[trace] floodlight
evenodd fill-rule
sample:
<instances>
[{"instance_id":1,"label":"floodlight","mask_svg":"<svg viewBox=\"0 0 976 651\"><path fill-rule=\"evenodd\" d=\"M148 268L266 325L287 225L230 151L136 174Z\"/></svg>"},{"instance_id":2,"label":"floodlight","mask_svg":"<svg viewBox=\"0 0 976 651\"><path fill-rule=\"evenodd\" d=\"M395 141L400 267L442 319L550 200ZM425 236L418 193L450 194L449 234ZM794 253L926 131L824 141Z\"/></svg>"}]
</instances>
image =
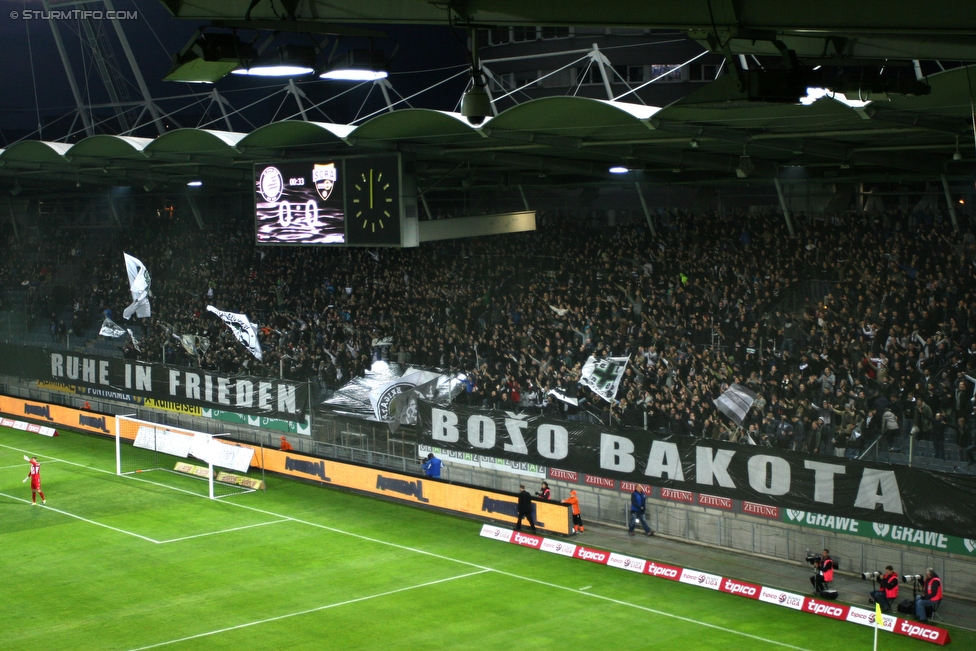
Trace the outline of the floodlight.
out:
<instances>
[{"instance_id":1,"label":"floodlight","mask_svg":"<svg viewBox=\"0 0 976 651\"><path fill-rule=\"evenodd\" d=\"M262 55L255 61L233 70L232 74L240 75L270 77L290 77L310 74L314 72L316 60L314 48L308 46L284 45L277 48L270 53Z\"/></svg>"},{"instance_id":2,"label":"floodlight","mask_svg":"<svg viewBox=\"0 0 976 651\"><path fill-rule=\"evenodd\" d=\"M329 64L326 70L321 74L319 78L340 81L374 81L388 77L388 64L383 53L379 51L360 49L354 49L345 53Z\"/></svg>"}]
</instances>

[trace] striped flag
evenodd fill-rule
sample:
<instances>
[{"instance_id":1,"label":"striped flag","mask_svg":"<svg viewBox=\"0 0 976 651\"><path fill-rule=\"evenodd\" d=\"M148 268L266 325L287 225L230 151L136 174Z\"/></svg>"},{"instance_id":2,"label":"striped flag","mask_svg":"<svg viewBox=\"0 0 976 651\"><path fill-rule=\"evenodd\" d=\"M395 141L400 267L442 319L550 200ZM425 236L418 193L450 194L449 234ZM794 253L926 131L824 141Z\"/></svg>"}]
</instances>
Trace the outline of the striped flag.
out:
<instances>
[{"instance_id":1,"label":"striped flag","mask_svg":"<svg viewBox=\"0 0 976 651\"><path fill-rule=\"evenodd\" d=\"M716 399L713 402L717 409L734 421L737 425L741 425L743 420L756 399L756 394L750 390L734 382L727 390Z\"/></svg>"},{"instance_id":2,"label":"striped flag","mask_svg":"<svg viewBox=\"0 0 976 651\"><path fill-rule=\"evenodd\" d=\"M222 311L208 304L206 309L220 318L228 327L234 335L237 340L259 361L263 361L263 355L259 340L256 326L250 322L246 315Z\"/></svg>"}]
</instances>

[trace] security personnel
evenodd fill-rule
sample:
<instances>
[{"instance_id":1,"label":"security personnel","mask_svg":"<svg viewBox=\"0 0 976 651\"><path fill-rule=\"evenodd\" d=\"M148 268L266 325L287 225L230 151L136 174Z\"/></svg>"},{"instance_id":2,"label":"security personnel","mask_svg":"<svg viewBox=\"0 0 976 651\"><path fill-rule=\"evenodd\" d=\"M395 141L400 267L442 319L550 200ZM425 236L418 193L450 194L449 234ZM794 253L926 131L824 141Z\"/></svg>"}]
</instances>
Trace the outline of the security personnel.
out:
<instances>
[{"instance_id":1,"label":"security personnel","mask_svg":"<svg viewBox=\"0 0 976 651\"><path fill-rule=\"evenodd\" d=\"M536 525L533 516L533 504L531 495L530 495L523 484L519 486L520 491L518 495L517 510L517 521L515 530L520 532L523 519L527 519L531 527L532 534L536 533Z\"/></svg>"},{"instance_id":2,"label":"security personnel","mask_svg":"<svg viewBox=\"0 0 976 651\"><path fill-rule=\"evenodd\" d=\"M926 608L936 607L941 603L942 597L942 584L941 580L935 572L933 568L927 568L925 574L924 586L922 595L916 596L916 602L915 613L919 622L926 622L928 618Z\"/></svg>"},{"instance_id":3,"label":"security personnel","mask_svg":"<svg viewBox=\"0 0 976 651\"><path fill-rule=\"evenodd\" d=\"M882 576L878 578L879 590L870 591L870 596L869 603L879 603L884 611L890 611L891 605L897 597L899 591L898 576L894 571L892 565L887 565Z\"/></svg>"},{"instance_id":4,"label":"security personnel","mask_svg":"<svg viewBox=\"0 0 976 651\"><path fill-rule=\"evenodd\" d=\"M573 533L576 534L582 533L584 529L581 517L578 498L575 490L570 490L570 497L560 503L571 505L574 529Z\"/></svg>"},{"instance_id":5,"label":"security personnel","mask_svg":"<svg viewBox=\"0 0 976 651\"><path fill-rule=\"evenodd\" d=\"M442 464L441 460L435 457L433 453L429 453L422 465L422 469L426 477L433 479L440 479Z\"/></svg>"}]
</instances>

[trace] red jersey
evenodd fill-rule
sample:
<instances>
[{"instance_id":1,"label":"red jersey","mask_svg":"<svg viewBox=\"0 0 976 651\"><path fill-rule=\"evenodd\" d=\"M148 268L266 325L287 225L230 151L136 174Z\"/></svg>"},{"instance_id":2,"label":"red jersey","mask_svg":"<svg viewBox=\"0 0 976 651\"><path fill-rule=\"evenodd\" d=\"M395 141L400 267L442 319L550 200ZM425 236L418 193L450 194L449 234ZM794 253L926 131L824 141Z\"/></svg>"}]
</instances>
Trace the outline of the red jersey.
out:
<instances>
[{"instance_id":1,"label":"red jersey","mask_svg":"<svg viewBox=\"0 0 976 651\"><path fill-rule=\"evenodd\" d=\"M30 460L30 470L29 475L32 489L38 489L41 483L40 468L40 463L34 460Z\"/></svg>"}]
</instances>

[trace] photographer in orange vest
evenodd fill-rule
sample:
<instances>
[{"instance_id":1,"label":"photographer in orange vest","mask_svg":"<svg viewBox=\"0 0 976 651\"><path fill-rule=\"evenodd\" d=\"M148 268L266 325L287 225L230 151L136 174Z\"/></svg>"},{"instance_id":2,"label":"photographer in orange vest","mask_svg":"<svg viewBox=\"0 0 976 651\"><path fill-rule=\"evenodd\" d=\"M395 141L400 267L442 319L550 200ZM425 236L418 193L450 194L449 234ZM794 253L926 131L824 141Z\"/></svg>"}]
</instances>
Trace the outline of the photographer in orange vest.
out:
<instances>
[{"instance_id":1,"label":"photographer in orange vest","mask_svg":"<svg viewBox=\"0 0 976 651\"><path fill-rule=\"evenodd\" d=\"M884 611L890 611L891 605L897 597L899 591L898 580L898 576L894 571L892 565L887 565L883 575L878 577L879 589L870 592L870 596L869 603L878 603Z\"/></svg>"},{"instance_id":2,"label":"photographer in orange vest","mask_svg":"<svg viewBox=\"0 0 976 651\"><path fill-rule=\"evenodd\" d=\"M928 618L928 614L925 608L936 607L941 603L942 597L942 584L941 580L935 572L933 568L926 569L922 595L916 597L915 613L919 622L926 622Z\"/></svg>"}]
</instances>

